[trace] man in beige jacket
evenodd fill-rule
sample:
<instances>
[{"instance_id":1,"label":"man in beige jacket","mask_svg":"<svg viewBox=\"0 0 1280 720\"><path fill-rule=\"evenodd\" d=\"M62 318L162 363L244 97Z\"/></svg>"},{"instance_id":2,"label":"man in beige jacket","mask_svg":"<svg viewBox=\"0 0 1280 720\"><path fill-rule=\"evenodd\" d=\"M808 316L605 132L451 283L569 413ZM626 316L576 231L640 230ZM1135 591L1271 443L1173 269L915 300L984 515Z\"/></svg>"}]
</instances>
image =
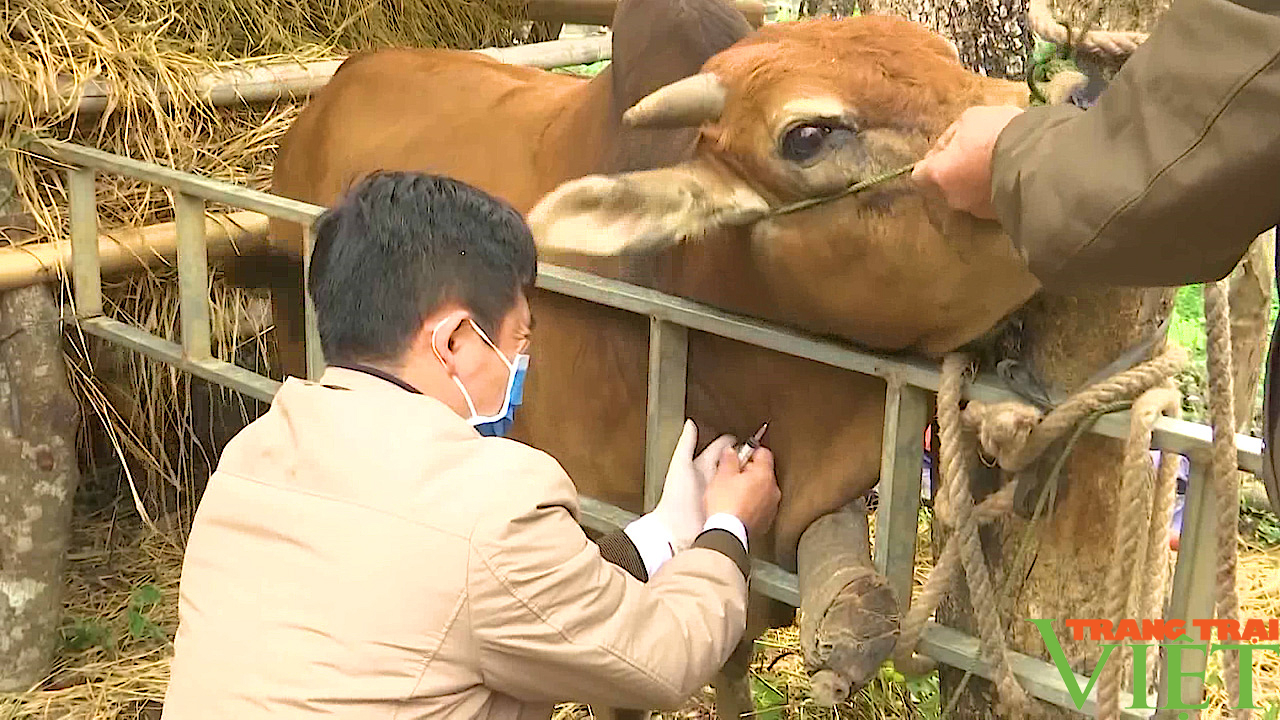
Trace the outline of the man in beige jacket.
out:
<instances>
[{"instance_id":1,"label":"man in beige jacket","mask_svg":"<svg viewBox=\"0 0 1280 720\"><path fill-rule=\"evenodd\" d=\"M691 422L675 451L660 506L622 531L592 543L577 523L579 505L573 482L549 455L499 436L518 403L532 325L526 295L537 271L534 243L519 214L482 192L446 178L412 173L384 173L362 181L317 222L310 283L328 368L318 382L287 378L267 412L229 443L199 505L184 561L180 589L180 620L164 717L179 720L202 718L547 718L556 702L573 701L646 709L677 708L705 684L730 655L744 630L748 572L747 535L768 530L780 496L765 448L739 473L729 438L720 438L695 459Z\"/></svg>"}]
</instances>

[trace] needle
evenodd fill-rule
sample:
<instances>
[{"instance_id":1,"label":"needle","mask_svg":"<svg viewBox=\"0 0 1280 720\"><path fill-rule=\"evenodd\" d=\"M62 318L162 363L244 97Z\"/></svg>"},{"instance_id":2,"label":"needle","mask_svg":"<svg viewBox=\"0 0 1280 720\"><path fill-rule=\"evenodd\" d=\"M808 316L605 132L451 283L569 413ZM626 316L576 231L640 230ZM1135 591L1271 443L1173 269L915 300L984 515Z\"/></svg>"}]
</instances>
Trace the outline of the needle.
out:
<instances>
[{"instance_id":1,"label":"needle","mask_svg":"<svg viewBox=\"0 0 1280 720\"><path fill-rule=\"evenodd\" d=\"M754 454L755 450L759 447L761 441L767 429L769 423L765 422L754 435L749 438L740 448L738 452L739 471L743 470Z\"/></svg>"}]
</instances>

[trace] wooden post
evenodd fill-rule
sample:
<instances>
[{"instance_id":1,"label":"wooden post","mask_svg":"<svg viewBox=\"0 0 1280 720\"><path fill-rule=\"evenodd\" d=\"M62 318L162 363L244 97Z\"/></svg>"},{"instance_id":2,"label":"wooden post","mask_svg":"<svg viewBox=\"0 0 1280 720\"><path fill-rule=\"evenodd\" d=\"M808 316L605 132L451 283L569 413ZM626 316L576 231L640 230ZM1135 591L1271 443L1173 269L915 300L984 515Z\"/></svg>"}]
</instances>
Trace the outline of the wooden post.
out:
<instances>
[{"instance_id":1,"label":"wooden post","mask_svg":"<svg viewBox=\"0 0 1280 720\"><path fill-rule=\"evenodd\" d=\"M1257 392L1271 329L1270 312L1275 270L1275 230L1271 229L1256 239L1229 279L1229 298L1234 369L1235 406L1237 410L1237 431L1249 435L1258 403Z\"/></svg>"},{"instance_id":2,"label":"wooden post","mask_svg":"<svg viewBox=\"0 0 1280 720\"><path fill-rule=\"evenodd\" d=\"M57 632L62 617L64 556L69 542L72 502L79 482L76 449L79 409L71 390L62 353L60 311L47 285L39 284L0 293L0 691L25 691L40 682L50 669L57 646ZM29 218L17 214L16 202L0 204L0 216L7 216L3 227L25 226L30 233ZM0 169L0 197L11 197L12 176ZM24 230L10 231L11 242Z\"/></svg>"},{"instance_id":3,"label":"wooden post","mask_svg":"<svg viewBox=\"0 0 1280 720\"><path fill-rule=\"evenodd\" d=\"M1009 649L1047 661L1043 640L1028 618L1052 618L1066 658L1077 671L1091 676L1101 652L1098 639L1075 640L1062 623L1065 618L1107 618L1107 591L1102 584L1116 559L1113 533L1116 522L1146 529L1141 519L1126 516L1120 502L1124 444L1121 440L1087 434L1076 443L1062 470L1057 502L1032 535L1033 548L1021 565L1014 566L1027 522L1013 516L980 531L982 544L990 566ZM1174 290L1110 288L1067 295L1045 292L1026 306L1024 359L1036 368L1040 380L1053 390L1072 391L1163 322L1172 310ZM994 687L987 680L970 678L951 717L957 720L990 720L995 701ZM962 583L937 611L938 622L974 634L978 631L966 585ZM988 469L976 457L970 464L975 496L979 500L1003 481L998 469ZM1081 715L1073 710L1038 703L1026 717L1035 720L1073 720ZM943 666L938 673L944 704L957 692L963 672ZM937 542L945 542L950 535L935 523ZM1128 651L1109 661L1128 663ZM1167 561L1171 555L1166 546L1162 557ZM1002 592L1011 575L1010 592Z\"/></svg>"}]
</instances>

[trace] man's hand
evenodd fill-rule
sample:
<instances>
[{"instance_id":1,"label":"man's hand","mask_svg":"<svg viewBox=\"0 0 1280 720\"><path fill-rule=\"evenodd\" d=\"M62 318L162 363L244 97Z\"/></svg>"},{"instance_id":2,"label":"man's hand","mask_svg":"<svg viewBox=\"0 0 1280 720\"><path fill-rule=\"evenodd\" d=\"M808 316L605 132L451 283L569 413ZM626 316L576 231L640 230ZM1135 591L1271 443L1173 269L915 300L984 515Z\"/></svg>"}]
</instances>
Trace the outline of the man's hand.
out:
<instances>
[{"instance_id":1,"label":"man's hand","mask_svg":"<svg viewBox=\"0 0 1280 720\"><path fill-rule=\"evenodd\" d=\"M691 420L686 420L683 430L674 452L664 483L661 499L651 514L671 533L675 550L687 549L702 530L708 516L704 501L706 489L719 464L722 453L727 450L731 452L736 440L733 436L724 435L711 442L695 460L693 453L697 440L697 427Z\"/></svg>"},{"instance_id":2,"label":"man's hand","mask_svg":"<svg viewBox=\"0 0 1280 720\"><path fill-rule=\"evenodd\" d=\"M1013 106L981 106L968 109L945 131L925 157L914 166L912 180L926 193L941 196L950 207L986 219L997 219L991 202L992 160L995 143L1006 125L1024 110Z\"/></svg>"},{"instance_id":3,"label":"man's hand","mask_svg":"<svg viewBox=\"0 0 1280 720\"><path fill-rule=\"evenodd\" d=\"M746 527L749 533L757 535L768 531L772 525L781 496L774 473L772 453L765 447L758 447L751 460L742 471L738 471L738 462L734 448L730 447L722 451L718 468L706 491L706 510L709 516L719 513L726 513L739 519Z\"/></svg>"}]
</instances>

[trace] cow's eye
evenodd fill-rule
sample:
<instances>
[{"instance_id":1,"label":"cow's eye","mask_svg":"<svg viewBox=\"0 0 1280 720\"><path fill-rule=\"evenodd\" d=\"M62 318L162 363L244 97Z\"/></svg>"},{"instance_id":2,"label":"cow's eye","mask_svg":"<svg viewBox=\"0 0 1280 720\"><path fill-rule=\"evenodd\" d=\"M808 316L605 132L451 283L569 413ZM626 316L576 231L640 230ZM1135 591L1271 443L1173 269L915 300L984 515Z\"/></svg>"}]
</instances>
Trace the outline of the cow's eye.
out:
<instances>
[{"instance_id":1,"label":"cow's eye","mask_svg":"<svg viewBox=\"0 0 1280 720\"><path fill-rule=\"evenodd\" d=\"M789 129L783 136L780 149L783 158L791 162L800 163L811 159L821 152L827 142L833 128L829 125L803 124Z\"/></svg>"}]
</instances>

